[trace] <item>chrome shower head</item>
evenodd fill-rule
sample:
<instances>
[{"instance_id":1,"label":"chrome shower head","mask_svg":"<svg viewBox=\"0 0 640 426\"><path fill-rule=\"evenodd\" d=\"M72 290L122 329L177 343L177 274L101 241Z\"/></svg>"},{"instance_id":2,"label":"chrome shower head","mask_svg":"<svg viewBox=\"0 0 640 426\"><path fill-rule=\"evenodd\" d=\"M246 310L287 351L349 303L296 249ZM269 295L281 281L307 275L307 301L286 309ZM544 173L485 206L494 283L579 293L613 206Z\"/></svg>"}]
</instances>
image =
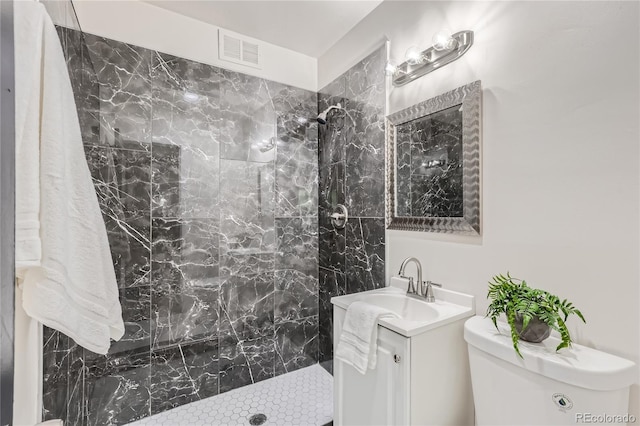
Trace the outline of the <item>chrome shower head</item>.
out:
<instances>
[{"instance_id":1,"label":"chrome shower head","mask_svg":"<svg viewBox=\"0 0 640 426\"><path fill-rule=\"evenodd\" d=\"M335 105L329 106L328 108L318 115L317 119L318 123L323 125L326 124L327 120L327 116L329 112L333 109L343 109L340 102Z\"/></svg>"}]
</instances>

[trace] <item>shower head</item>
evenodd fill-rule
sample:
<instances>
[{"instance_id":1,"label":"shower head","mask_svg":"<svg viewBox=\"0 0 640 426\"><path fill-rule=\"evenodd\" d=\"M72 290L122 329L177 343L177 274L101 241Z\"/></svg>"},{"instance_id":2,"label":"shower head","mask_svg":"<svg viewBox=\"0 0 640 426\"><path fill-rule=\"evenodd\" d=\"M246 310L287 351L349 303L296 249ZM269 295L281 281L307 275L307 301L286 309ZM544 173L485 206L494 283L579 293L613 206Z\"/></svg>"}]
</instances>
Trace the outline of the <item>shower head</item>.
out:
<instances>
[{"instance_id":1,"label":"shower head","mask_svg":"<svg viewBox=\"0 0 640 426\"><path fill-rule=\"evenodd\" d=\"M329 112L333 109L343 109L340 102L335 105L329 106L328 108L318 115L317 119L318 123L323 125L326 124L327 120L327 116Z\"/></svg>"}]
</instances>

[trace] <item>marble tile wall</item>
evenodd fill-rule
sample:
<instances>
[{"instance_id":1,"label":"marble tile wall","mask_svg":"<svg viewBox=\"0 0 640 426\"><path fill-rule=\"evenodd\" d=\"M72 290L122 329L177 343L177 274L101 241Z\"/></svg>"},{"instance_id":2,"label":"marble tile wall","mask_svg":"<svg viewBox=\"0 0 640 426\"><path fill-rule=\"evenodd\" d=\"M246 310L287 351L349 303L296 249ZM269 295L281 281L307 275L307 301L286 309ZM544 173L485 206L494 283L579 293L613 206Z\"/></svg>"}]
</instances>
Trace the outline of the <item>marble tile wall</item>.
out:
<instances>
[{"instance_id":1,"label":"marble tile wall","mask_svg":"<svg viewBox=\"0 0 640 426\"><path fill-rule=\"evenodd\" d=\"M330 370L333 356L331 297L384 287L385 237L384 204L385 151L384 128L385 88L384 66L386 59L386 48L382 46L321 90L318 97L318 111L340 102L347 110L331 112L326 125L319 126L319 312L319 360ZM334 229L328 218L336 204L345 204L349 213L349 219L344 229Z\"/></svg>"},{"instance_id":2,"label":"marble tile wall","mask_svg":"<svg viewBox=\"0 0 640 426\"><path fill-rule=\"evenodd\" d=\"M74 89L87 158L107 227L118 282L126 332L122 340L113 344L107 357L89 352L58 331L44 330L44 383L43 414L45 419L61 418L69 425L121 424L318 362L318 164L317 93L299 89L64 28L58 28Z\"/></svg>"}]
</instances>

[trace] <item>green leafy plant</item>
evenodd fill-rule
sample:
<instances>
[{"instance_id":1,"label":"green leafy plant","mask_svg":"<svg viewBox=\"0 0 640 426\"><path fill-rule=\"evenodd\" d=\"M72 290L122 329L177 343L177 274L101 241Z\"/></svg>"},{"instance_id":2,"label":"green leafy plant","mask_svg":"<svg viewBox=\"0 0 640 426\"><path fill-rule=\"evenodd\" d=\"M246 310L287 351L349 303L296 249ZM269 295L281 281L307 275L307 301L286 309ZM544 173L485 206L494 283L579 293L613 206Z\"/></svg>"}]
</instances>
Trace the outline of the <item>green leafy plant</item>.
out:
<instances>
[{"instance_id":1,"label":"green leafy plant","mask_svg":"<svg viewBox=\"0 0 640 426\"><path fill-rule=\"evenodd\" d=\"M571 346L572 340L566 325L567 318L573 313L586 323L581 312L565 299L561 300L556 296L546 291L529 287L525 280L514 278L507 272L506 276L497 274L489 283L489 288L487 298L491 300L486 316L491 318L497 330L497 318L504 313L511 330L511 336L514 348L517 354L522 358L518 345L520 334L516 328L516 315L522 316L522 332L526 329L532 319L537 318L559 333L562 340L555 351Z\"/></svg>"}]
</instances>

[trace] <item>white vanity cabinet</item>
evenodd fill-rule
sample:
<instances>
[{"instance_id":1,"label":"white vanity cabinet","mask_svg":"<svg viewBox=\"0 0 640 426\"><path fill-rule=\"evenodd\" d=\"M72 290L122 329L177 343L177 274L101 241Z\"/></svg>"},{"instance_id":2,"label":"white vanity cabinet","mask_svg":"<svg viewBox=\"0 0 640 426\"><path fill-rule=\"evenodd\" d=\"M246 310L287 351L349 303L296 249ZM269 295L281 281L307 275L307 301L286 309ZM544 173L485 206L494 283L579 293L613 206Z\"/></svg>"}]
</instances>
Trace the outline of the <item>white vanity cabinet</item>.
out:
<instances>
[{"instance_id":1,"label":"white vanity cabinet","mask_svg":"<svg viewBox=\"0 0 640 426\"><path fill-rule=\"evenodd\" d=\"M405 336L382 325L378 325L377 367L363 375L349 365L334 358L334 426L367 425L457 425L474 425L473 401L470 378L467 347L463 337L463 328L465 320L474 314L470 309L467 315L415 335ZM345 306L334 302L334 350L338 345L346 310ZM356 295L340 296L347 299Z\"/></svg>"},{"instance_id":2,"label":"white vanity cabinet","mask_svg":"<svg viewBox=\"0 0 640 426\"><path fill-rule=\"evenodd\" d=\"M334 425L405 425L410 424L409 410L410 406L410 340L394 332L379 326L377 361L377 367L363 375L352 367L334 359ZM334 335L339 337L346 310L334 306ZM338 340L334 337L334 349Z\"/></svg>"}]
</instances>

